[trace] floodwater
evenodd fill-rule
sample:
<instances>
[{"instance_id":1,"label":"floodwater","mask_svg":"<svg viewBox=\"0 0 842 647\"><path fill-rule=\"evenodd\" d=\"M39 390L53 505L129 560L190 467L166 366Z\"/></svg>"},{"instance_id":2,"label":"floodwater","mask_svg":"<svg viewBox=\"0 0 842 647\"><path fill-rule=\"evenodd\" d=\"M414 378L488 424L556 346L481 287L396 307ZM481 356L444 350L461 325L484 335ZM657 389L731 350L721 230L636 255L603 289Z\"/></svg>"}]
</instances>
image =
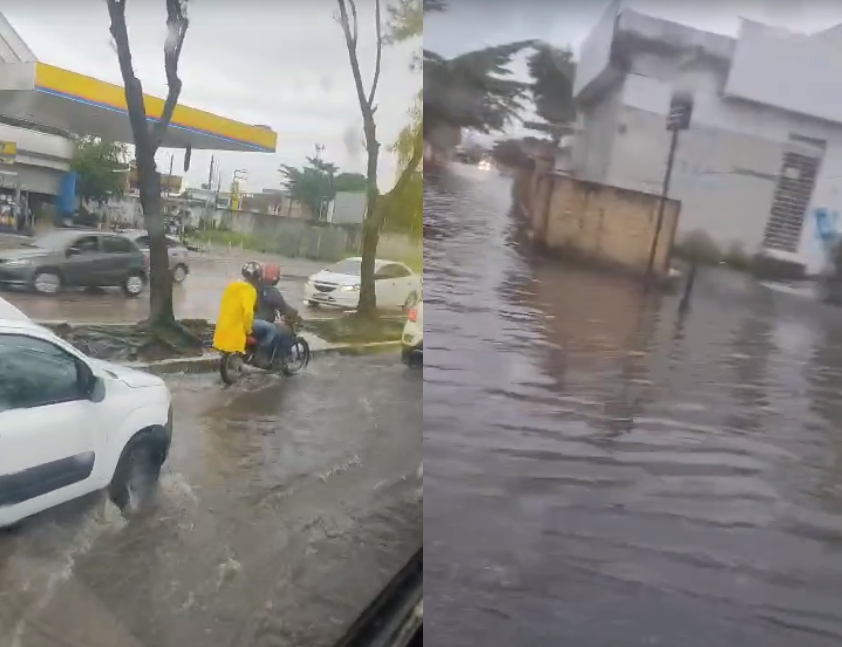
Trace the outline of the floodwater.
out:
<instances>
[{"instance_id":1,"label":"floodwater","mask_svg":"<svg viewBox=\"0 0 842 647\"><path fill-rule=\"evenodd\" d=\"M157 503L148 517L127 523L102 496L41 515L11 534L0 534L0 647L271 647L298 645L329 647L419 548L422 541L421 427L422 423L421 372L406 369L394 355L361 358L317 357L304 373L289 379L254 374L235 387L222 388L216 375L170 377L176 415L173 449L163 475Z\"/></svg>"},{"instance_id":2,"label":"floodwater","mask_svg":"<svg viewBox=\"0 0 842 647\"><path fill-rule=\"evenodd\" d=\"M800 295L759 285L740 275L718 270L701 271L690 310L679 317L677 296L645 298L633 283L532 258L518 241L516 219L508 214L509 183L493 174L458 165L438 177L425 177L425 254L427 338L424 392L426 634L440 646L708 646L735 645L820 647L841 644L842 629L842 312Z\"/></svg>"}]
</instances>

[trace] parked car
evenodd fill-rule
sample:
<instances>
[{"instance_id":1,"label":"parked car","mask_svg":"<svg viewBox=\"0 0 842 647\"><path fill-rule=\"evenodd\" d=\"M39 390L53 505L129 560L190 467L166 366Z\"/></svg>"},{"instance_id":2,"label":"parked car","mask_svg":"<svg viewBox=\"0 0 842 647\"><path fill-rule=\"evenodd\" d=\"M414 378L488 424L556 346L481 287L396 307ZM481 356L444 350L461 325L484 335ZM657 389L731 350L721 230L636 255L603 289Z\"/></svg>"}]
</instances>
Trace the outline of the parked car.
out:
<instances>
[{"instance_id":1,"label":"parked car","mask_svg":"<svg viewBox=\"0 0 842 647\"><path fill-rule=\"evenodd\" d=\"M123 236L109 232L90 230L57 229L23 244L21 248L0 251L0 286L33 289L37 292L52 295L57 293L64 288L120 286L129 297L138 297L143 291L148 279L148 261L138 246Z\"/></svg>"},{"instance_id":2,"label":"parked car","mask_svg":"<svg viewBox=\"0 0 842 647\"><path fill-rule=\"evenodd\" d=\"M360 285L361 257L352 257L343 260L311 276L304 287L304 303L310 307L327 306L354 310L358 304ZM401 307L408 310L420 300L422 295L422 278L403 263L378 258L375 262L375 288L378 307L388 308Z\"/></svg>"},{"instance_id":3,"label":"parked car","mask_svg":"<svg viewBox=\"0 0 842 647\"><path fill-rule=\"evenodd\" d=\"M112 501L127 514L137 511L152 493L169 451L173 428L173 416L170 393L162 380L153 375L88 357L47 329L28 320L0 319L0 527L12 525L27 517L98 490L106 489Z\"/></svg>"},{"instance_id":4,"label":"parked car","mask_svg":"<svg viewBox=\"0 0 842 647\"><path fill-rule=\"evenodd\" d=\"M419 361L423 362L423 300L414 307L410 309L407 317L402 336L402 358L405 363L409 365L413 364Z\"/></svg>"},{"instance_id":5,"label":"parked car","mask_svg":"<svg viewBox=\"0 0 842 647\"><path fill-rule=\"evenodd\" d=\"M182 283L187 277L190 271L189 260L189 252L188 247L175 237L171 236L165 236L169 254L169 264L173 277L174 283ZM146 256L148 263L149 253L149 238L147 232L143 230L127 230L120 233L136 243Z\"/></svg>"}]
</instances>

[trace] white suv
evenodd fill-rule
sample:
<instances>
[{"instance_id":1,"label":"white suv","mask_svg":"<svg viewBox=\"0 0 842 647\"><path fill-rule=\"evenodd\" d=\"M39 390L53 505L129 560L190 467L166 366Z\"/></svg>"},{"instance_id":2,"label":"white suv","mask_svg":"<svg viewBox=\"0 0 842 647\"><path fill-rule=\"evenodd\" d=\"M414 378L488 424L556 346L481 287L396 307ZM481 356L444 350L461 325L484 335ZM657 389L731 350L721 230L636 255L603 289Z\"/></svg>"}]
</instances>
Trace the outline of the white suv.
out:
<instances>
[{"instance_id":1,"label":"white suv","mask_svg":"<svg viewBox=\"0 0 842 647\"><path fill-rule=\"evenodd\" d=\"M159 377L111 363L89 358L45 328L27 320L0 318L0 527L11 525L29 516L92 492L107 488L111 500L126 513L136 511L152 491L168 454L172 435L172 412L170 392Z\"/></svg>"}]
</instances>

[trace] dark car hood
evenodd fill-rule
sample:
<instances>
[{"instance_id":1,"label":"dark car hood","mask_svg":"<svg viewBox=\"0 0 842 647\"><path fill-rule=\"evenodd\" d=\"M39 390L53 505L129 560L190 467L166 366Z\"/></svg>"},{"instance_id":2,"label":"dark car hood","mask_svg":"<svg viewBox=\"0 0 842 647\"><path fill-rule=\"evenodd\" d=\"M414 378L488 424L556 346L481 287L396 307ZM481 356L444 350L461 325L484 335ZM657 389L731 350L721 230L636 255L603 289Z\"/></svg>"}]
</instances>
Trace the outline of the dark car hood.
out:
<instances>
[{"instance_id":1,"label":"dark car hood","mask_svg":"<svg viewBox=\"0 0 842 647\"><path fill-rule=\"evenodd\" d=\"M44 257L51 254L50 250L48 250L41 248L22 248L20 249L6 250L0 251L0 262L11 260L15 260Z\"/></svg>"}]
</instances>

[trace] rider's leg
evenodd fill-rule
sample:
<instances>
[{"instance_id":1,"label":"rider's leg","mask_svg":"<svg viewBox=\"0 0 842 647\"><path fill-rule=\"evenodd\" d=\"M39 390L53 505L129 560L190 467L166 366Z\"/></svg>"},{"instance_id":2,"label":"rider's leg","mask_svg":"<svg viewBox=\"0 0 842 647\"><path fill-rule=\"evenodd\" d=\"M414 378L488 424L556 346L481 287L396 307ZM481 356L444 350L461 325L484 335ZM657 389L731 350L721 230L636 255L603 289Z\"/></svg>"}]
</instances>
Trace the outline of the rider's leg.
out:
<instances>
[{"instance_id":1,"label":"rider's leg","mask_svg":"<svg viewBox=\"0 0 842 647\"><path fill-rule=\"evenodd\" d=\"M253 333L258 342L259 349L262 350L267 359L271 358L273 349L276 343L277 331L275 327L272 323L259 319L255 319L252 328Z\"/></svg>"},{"instance_id":2,"label":"rider's leg","mask_svg":"<svg viewBox=\"0 0 842 647\"><path fill-rule=\"evenodd\" d=\"M276 323L276 356L286 358L293 344L295 337L290 327L282 323Z\"/></svg>"}]
</instances>

